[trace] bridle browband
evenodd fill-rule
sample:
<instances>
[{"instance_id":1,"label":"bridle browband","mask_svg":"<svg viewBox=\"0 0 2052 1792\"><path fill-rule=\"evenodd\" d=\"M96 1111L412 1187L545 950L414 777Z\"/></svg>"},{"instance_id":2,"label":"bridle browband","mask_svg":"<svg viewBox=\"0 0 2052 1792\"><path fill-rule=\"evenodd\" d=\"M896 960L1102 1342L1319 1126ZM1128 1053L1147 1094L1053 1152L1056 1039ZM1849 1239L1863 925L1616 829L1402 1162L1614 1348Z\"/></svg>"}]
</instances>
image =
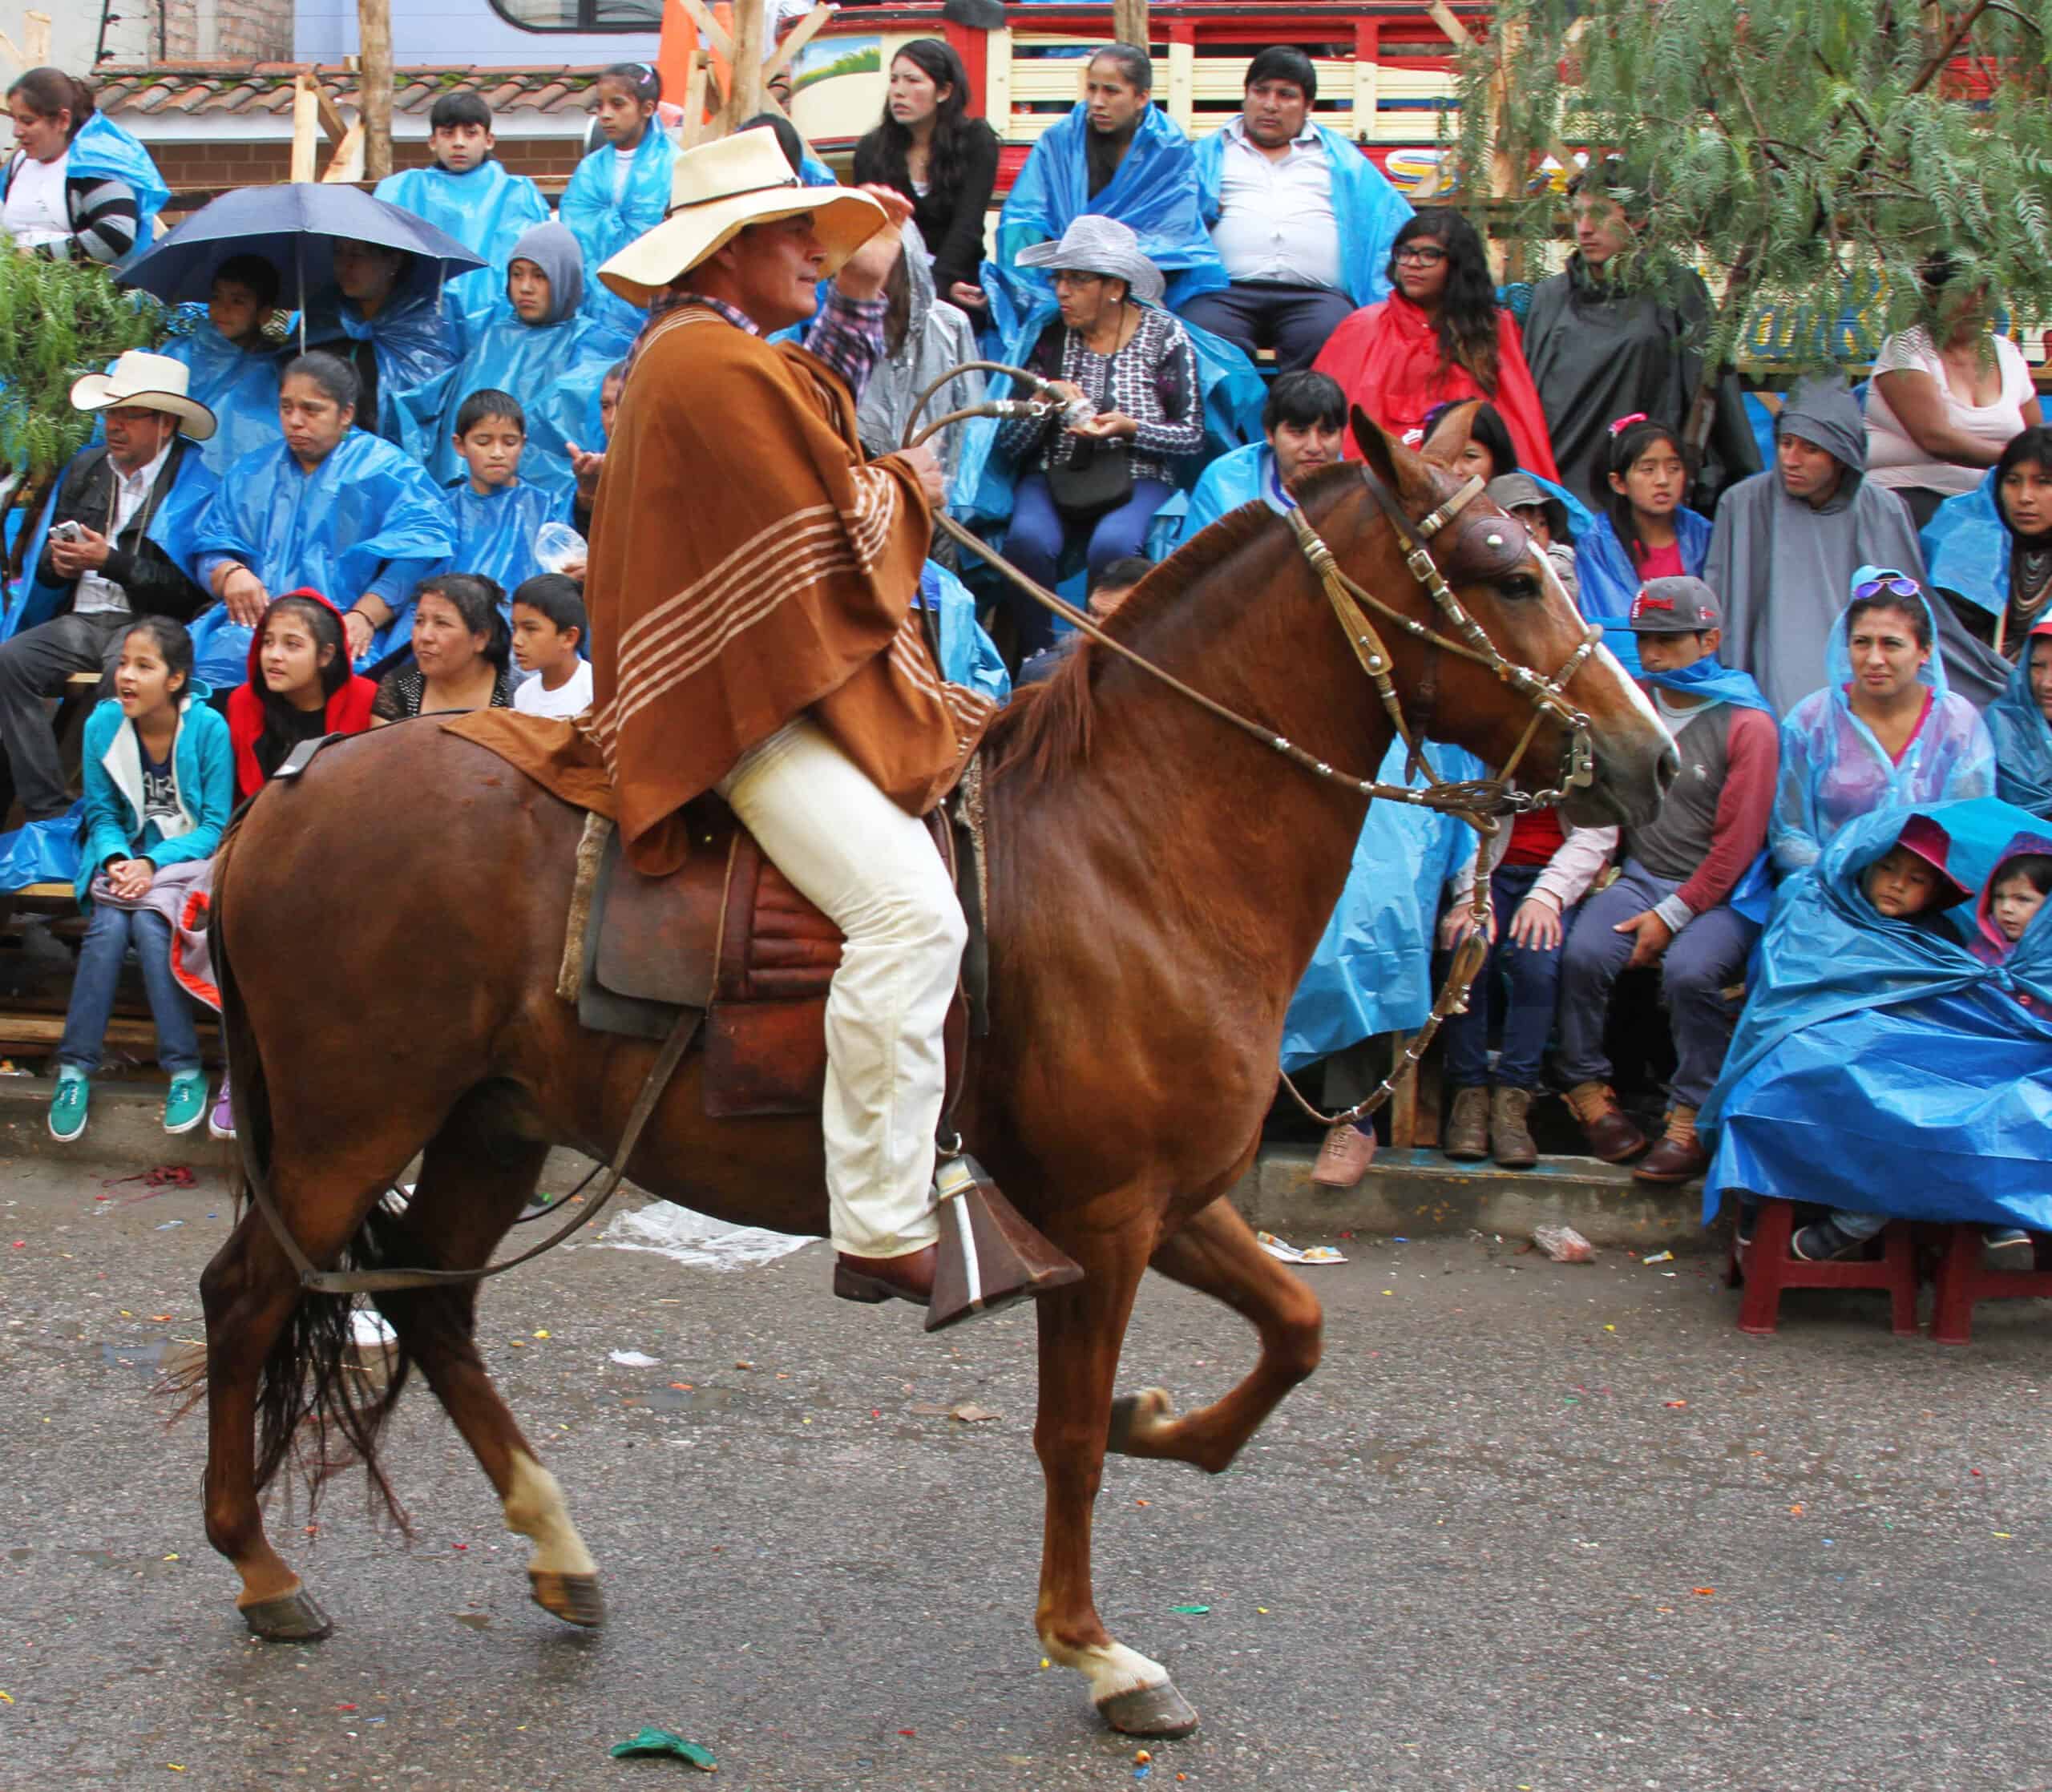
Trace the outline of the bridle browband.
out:
<instances>
[{"instance_id":1,"label":"bridle browband","mask_svg":"<svg viewBox=\"0 0 2052 1792\"><path fill-rule=\"evenodd\" d=\"M1092 640L1238 729L1262 741L1311 774L1363 795L1455 815L1484 837L1495 835L1501 817L1552 806L1594 780L1594 753L1589 719L1567 698L1565 687L1591 657L1601 640L1601 629L1585 625L1580 644L1550 677L1507 659L1461 603L1426 545L1485 490L1474 476L1424 517L1413 523L1381 476L1363 463L1359 468L1367 490L1395 532L1408 569L1459 640L1393 607L1348 575L1300 507L1292 502L1286 515L1301 555L1315 575L1351 648L1408 753L1406 779L1423 773L1424 786L1389 785L1337 769L1282 737L1210 698L1103 631L1093 619L1040 585L944 512L934 519L943 532L995 567L1033 599ZM1436 710L1437 656L1446 652L1482 666L1527 698L1533 716L1508 759L1493 778L1461 781L1440 779L1423 751ZM1371 1095L1343 1113L1321 1114L1283 1074L1280 1080L1306 1114L1325 1126L1352 1123L1371 1114L1393 1097L1399 1080L1418 1063L1448 1014L1464 1011L1469 989L1489 948L1494 924L1489 878L1478 862L1469 902L1470 930L1454 952L1446 980L1425 1023L1406 1045L1400 1062ZM1421 683L1422 721L1412 726L1393 684L1392 658L1370 611L1425 644L1427 664ZM1569 736L1561 785L1533 793L1512 789L1510 781L1549 716ZM912 434L928 399L960 370L951 369L915 400L903 446L915 446L951 421L980 414L980 407L953 414ZM1008 415L1036 405L1047 415L1062 409L1060 401L1004 401ZM983 362L1044 389L1048 382L1025 369ZM1487 545L1505 547L1504 539L1492 535Z\"/></svg>"}]
</instances>

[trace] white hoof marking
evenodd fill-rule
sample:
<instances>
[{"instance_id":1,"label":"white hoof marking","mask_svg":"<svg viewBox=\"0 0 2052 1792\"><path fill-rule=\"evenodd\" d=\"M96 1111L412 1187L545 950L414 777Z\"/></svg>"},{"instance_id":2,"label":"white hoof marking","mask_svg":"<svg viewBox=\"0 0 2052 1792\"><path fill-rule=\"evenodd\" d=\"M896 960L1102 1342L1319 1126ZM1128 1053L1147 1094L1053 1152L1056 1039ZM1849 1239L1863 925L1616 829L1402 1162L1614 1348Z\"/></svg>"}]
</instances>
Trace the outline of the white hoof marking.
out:
<instances>
[{"instance_id":1,"label":"white hoof marking","mask_svg":"<svg viewBox=\"0 0 2052 1792\"><path fill-rule=\"evenodd\" d=\"M1051 1660L1083 1673L1089 1681L1093 1703L1099 1705L1121 1694L1164 1685L1170 1678L1165 1668L1137 1652L1118 1643L1071 1649L1044 1637L1044 1645Z\"/></svg>"},{"instance_id":2,"label":"white hoof marking","mask_svg":"<svg viewBox=\"0 0 2052 1792\"><path fill-rule=\"evenodd\" d=\"M553 1475L531 1457L517 1451L513 1454L511 1485L502 1507L507 1529L529 1537L536 1547L529 1564L531 1570L577 1575L596 1574L596 1565L571 1521L559 1483Z\"/></svg>"}]
</instances>

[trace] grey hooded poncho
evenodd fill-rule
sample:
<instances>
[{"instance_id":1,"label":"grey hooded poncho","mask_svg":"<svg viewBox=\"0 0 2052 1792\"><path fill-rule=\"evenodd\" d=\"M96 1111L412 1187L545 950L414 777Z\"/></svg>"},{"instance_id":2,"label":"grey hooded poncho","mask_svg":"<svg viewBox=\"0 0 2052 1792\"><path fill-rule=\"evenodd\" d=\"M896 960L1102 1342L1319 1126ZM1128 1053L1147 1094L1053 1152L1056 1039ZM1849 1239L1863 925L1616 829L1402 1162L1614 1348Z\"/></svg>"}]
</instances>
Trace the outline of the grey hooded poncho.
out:
<instances>
[{"instance_id":1,"label":"grey hooded poncho","mask_svg":"<svg viewBox=\"0 0 2052 1792\"><path fill-rule=\"evenodd\" d=\"M862 445L874 456L898 449L915 400L929 382L978 353L974 329L965 313L937 297L928 252L915 224L904 225L903 262L910 281L908 320L899 348L878 361L858 400L858 426ZM962 374L937 392L919 416L920 426L982 401L985 381L981 372ZM934 438L932 444L951 481L958 463L965 426L958 423Z\"/></svg>"},{"instance_id":2,"label":"grey hooded poncho","mask_svg":"<svg viewBox=\"0 0 2052 1792\"><path fill-rule=\"evenodd\" d=\"M1851 394L1840 381L1807 381L1798 386L1782 410L1776 427L1825 448L1846 470L1837 490L1821 509L1787 494L1777 468L1748 478L1726 494L1719 508L1703 576L1723 599L1727 619L1721 658L1754 676L1778 715L1784 716L1827 681L1827 656L1832 632L1854 574L1863 565L1892 568L1922 580L1925 571L1914 522L1897 496L1866 481L1864 423ZM1982 708L2002 689L2009 668L1961 626L1948 605L1933 605L1953 688Z\"/></svg>"}]
</instances>

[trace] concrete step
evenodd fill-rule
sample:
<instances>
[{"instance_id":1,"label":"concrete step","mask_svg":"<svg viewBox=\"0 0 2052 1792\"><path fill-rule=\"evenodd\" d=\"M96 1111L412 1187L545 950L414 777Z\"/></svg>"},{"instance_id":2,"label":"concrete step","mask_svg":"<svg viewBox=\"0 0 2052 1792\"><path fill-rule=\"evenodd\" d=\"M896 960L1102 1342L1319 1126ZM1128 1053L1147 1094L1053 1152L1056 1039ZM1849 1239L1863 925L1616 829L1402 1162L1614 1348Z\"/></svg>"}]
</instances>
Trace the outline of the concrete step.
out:
<instances>
[{"instance_id":1,"label":"concrete step","mask_svg":"<svg viewBox=\"0 0 2052 1792\"><path fill-rule=\"evenodd\" d=\"M1309 1180L1316 1152L1306 1147L1271 1145L1234 1193L1235 1203L1252 1224L1289 1238L1319 1238L1347 1230L1388 1237L1464 1236L1470 1229L1522 1241L1539 1225L1570 1225L1600 1249L1704 1249L1700 1183L1663 1189L1635 1182L1628 1169L1583 1156L1549 1157L1526 1172L1450 1162L1434 1149L1383 1150L1357 1189L1340 1193L1319 1189ZM162 1130L163 1085L95 1080L87 1132L75 1144L60 1144L49 1136L46 1113L55 1084L45 1078L0 1077L0 1152L71 1161L95 1177L142 1171L156 1164L184 1164L228 1180L234 1168L233 1148L199 1132L173 1138ZM559 1148L545 1164L541 1187L551 1193L567 1193L593 1166L580 1153Z\"/></svg>"}]
</instances>

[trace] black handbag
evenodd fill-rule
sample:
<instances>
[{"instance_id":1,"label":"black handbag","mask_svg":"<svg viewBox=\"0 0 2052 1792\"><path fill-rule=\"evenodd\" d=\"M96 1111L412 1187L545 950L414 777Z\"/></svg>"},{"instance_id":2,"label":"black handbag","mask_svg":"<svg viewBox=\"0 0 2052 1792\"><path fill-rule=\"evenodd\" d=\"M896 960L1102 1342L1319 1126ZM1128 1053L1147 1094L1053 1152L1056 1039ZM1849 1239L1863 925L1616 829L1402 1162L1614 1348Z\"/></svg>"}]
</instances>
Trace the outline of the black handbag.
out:
<instances>
[{"instance_id":1,"label":"black handbag","mask_svg":"<svg viewBox=\"0 0 2052 1792\"><path fill-rule=\"evenodd\" d=\"M1125 502L1132 496L1134 483L1128 442L1123 439L1079 440L1071 461L1050 464L1046 474L1051 498L1058 511L1068 515L1093 516Z\"/></svg>"}]
</instances>

